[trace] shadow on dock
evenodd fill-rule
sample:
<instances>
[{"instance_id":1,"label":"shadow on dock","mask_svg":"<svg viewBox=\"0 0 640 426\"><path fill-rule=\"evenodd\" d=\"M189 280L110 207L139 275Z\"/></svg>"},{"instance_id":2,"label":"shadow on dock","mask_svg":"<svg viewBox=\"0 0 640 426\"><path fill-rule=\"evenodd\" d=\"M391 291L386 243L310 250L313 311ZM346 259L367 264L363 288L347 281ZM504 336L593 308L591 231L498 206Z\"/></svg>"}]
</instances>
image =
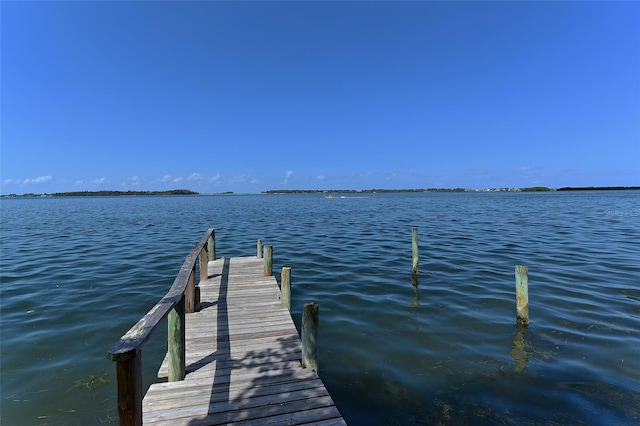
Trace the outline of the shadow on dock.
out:
<instances>
[{"instance_id":1,"label":"shadow on dock","mask_svg":"<svg viewBox=\"0 0 640 426\"><path fill-rule=\"evenodd\" d=\"M230 260L225 258L222 268L217 300L205 301L201 304L203 309L217 309L215 331L216 351L187 365L187 373L203 378L214 367L213 381L205 392L209 392L208 407L190 418L185 424L192 425L210 425L240 422L244 424L297 424L320 421L324 424L345 424L326 389L316 373L308 369L302 369L300 361L302 356L300 338L287 310L277 305L277 310L270 307L268 313L263 313L260 309L238 306L239 293L243 297L245 290L235 293L230 303L230 284L235 290L244 284L229 280ZM249 300L247 304L261 304L260 300ZM238 321L239 316L245 319Z\"/></svg>"}]
</instances>

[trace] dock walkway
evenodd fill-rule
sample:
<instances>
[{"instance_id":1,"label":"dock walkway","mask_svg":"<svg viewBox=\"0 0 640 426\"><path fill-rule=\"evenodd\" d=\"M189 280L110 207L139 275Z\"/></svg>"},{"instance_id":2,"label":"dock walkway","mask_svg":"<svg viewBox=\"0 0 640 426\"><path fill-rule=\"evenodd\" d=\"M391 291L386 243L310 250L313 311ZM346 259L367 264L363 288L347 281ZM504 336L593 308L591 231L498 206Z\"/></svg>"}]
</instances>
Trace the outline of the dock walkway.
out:
<instances>
[{"instance_id":1,"label":"dock walkway","mask_svg":"<svg viewBox=\"0 0 640 426\"><path fill-rule=\"evenodd\" d=\"M281 303L279 286L273 276L263 277L263 260L255 257L223 258L208 262L208 279L199 282L201 311L186 315L185 347L186 351L186 376L183 381L165 382L151 385L142 402L143 424L192 425L247 424L264 425L300 425L310 423L318 425L346 425L324 385L315 372L301 367L301 342L289 312ZM166 356L157 376L166 378L168 371Z\"/></svg>"}]
</instances>

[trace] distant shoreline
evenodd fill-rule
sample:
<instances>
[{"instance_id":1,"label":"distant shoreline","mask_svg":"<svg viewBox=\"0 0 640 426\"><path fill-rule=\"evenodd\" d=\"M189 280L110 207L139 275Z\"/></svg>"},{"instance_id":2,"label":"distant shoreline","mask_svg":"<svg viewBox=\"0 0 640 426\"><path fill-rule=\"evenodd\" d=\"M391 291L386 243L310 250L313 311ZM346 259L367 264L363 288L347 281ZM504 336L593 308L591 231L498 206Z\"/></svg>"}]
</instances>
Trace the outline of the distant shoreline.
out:
<instances>
[{"instance_id":1,"label":"distant shoreline","mask_svg":"<svg viewBox=\"0 0 640 426\"><path fill-rule=\"evenodd\" d=\"M640 186L625 186L603 187L572 187L552 188L540 186L535 187L513 188L492 188L480 189L458 188L432 188L410 189L377 189L355 190L350 189L334 190L305 190L301 189L287 190L270 190L261 192L264 194L314 194L318 193L322 194L341 193L400 193L423 192L542 192L565 191L584 191L597 190L601 191L618 190L640 190Z\"/></svg>"},{"instance_id":2,"label":"distant shoreline","mask_svg":"<svg viewBox=\"0 0 640 426\"><path fill-rule=\"evenodd\" d=\"M576 187L570 187L552 188L540 186L535 187L513 188L491 188L481 189L459 188L430 188L408 189L367 189L363 190L343 189L322 189L314 190L294 189L290 190L284 189L262 191L261 194L301 194L364 193L413 193L436 192L543 192L566 191L607 191L630 190L640 190L640 186ZM201 193L185 189L156 191L120 191L112 190L90 191L78 191L47 193L3 194L0 198L36 198L59 197L89 197L112 196L164 196L187 195L234 195L233 191L228 191L217 193Z\"/></svg>"},{"instance_id":3,"label":"distant shoreline","mask_svg":"<svg viewBox=\"0 0 640 426\"><path fill-rule=\"evenodd\" d=\"M20 195L15 194L1 195L2 198L25 198L48 197L88 197L111 196L155 196L178 195L198 195L200 193L185 189L180 189L178 190L156 191L117 191L113 190L91 191L80 191L62 192L37 194L33 193L27 193Z\"/></svg>"},{"instance_id":4,"label":"distant shoreline","mask_svg":"<svg viewBox=\"0 0 640 426\"><path fill-rule=\"evenodd\" d=\"M596 190L600 191L607 190L639 190L640 186L617 186L613 187L565 187L556 189L556 191L587 191Z\"/></svg>"}]
</instances>

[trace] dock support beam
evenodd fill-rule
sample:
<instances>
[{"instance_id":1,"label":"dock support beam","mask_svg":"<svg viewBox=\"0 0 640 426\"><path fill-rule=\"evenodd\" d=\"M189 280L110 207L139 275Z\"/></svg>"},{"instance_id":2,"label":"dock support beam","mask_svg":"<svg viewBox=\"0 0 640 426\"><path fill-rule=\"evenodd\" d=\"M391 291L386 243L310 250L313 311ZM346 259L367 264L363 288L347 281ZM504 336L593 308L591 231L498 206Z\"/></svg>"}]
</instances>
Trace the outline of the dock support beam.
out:
<instances>
[{"instance_id":1,"label":"dock support beam","mask_svg":"<svg viewBox=\"0 0 640 426\"><path fill-rule=\"evenodd\" d=\"M304 305L303 311L301 332L302 344L302 368L309 368L318 373L318 347L317 343L318 335L319 307L317 303L313 302L309 302Z\"/></svg>"},{"instance_id":2,"label":"dock support beam","mask_svg":"<svg viewBox=\"0 0 640 426\"><path fill-rule=\"evenodd\" d=\"M263 258L263 243L262 239L258 239L256 248L257 250L257 258Z\"/></svg>"}]
</instances>

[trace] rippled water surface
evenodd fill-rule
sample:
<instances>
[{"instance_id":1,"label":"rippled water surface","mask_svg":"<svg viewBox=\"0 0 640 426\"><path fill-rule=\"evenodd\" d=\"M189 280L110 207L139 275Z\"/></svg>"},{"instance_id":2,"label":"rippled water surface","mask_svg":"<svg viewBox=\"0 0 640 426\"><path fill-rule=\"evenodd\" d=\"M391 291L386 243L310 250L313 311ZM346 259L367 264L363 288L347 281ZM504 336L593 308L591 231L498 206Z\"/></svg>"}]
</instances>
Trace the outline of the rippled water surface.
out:
<instances>
[{"instance_id":1,"label":"rippled water surface","mask_svg":"<svg viewBox=\"0 0 640 426\"><path fill-rule=\"evenodd\" d=\"M640 416L640 193L636 191L608 192L346 194L329 200L321 195L237 195L227 196L1 199L1 285L1 423L9 425L36 424L86 425L116 422L115 365L105 358L108 348L166 293L187 254L209 226L216 229L218 256L254 256L257 238L274 246L274 270L292 266L292 311L298 327L303 303L314 300L320 304L320 375L348 424L639 424ZM531 325L522 331L515 327L514 265L528 264ZM166 346L166 327L155 332L143 349L145 389L154 378ZM420 275L417 287L411 281L411 227L419 227Z\"/></svg>"}]
</instances>

